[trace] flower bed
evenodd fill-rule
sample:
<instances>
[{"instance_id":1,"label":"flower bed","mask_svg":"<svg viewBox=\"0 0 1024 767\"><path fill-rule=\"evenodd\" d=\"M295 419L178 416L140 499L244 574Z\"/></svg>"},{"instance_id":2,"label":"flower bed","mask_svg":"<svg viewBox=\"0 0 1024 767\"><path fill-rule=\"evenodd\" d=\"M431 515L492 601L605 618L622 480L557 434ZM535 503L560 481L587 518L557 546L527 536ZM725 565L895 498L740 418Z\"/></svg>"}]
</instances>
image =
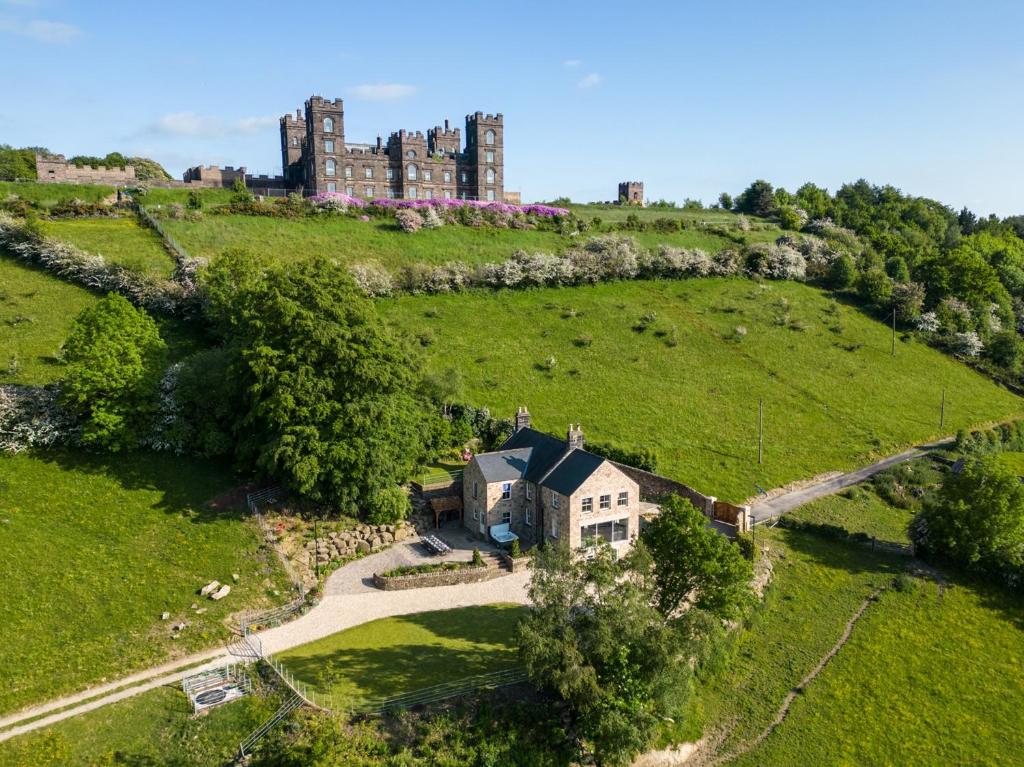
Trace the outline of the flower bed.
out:
<instances>
[{"instance_id":1,"label":"flower bed","mask_svg":"<svg viewBox=\"0 0 1024 767\"><path fill-rule=\"evenodd\" d=\"M328 192L311 196L309 200L319 206L339 206L360 208L373 207L385 209L412 209L416 210L472 208L514 215L519 214L552 217L569 215L567 209L540 204L516 205L500 202L491 202L471 200L443 199L418 199L414 200L383 198L379 198L368 201L341 193Z\"/></svg>"},{"instance_id":2,"label":"flower bed","mask_svg":"<svg viewBox=\"0 0 1024 767\"><path fill-rule=\"evenodd\" d=\"M471 562L447 562L441 563L399 568L380 574L373 574L374 586L385 591L482 582L504 575L507 571L482 564L475 564Z\"/></svg>"}]
</instances>

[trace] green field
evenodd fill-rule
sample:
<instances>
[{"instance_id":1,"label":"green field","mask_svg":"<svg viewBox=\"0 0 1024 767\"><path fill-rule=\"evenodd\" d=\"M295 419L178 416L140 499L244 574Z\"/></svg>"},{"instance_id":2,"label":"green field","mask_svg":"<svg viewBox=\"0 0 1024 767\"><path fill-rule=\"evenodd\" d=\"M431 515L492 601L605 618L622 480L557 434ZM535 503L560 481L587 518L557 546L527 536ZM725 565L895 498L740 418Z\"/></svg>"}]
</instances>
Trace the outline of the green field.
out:
<instances>
[{"instance_id":1,"label":"green field","mask_svg":"<svg viewBox=\"0 0 1024 767\"><path fill-rule=\"evenodd\" d=\"M116 678L172 657L223 642L232 634L226 619L244 608L269 605L287 598L287 585L275 557L266 555L257 532L238 506L208 503L236 483L223 469L173 456L142 453L114 456L59 452L0 456L0 576L5 594L0 604L0 661L5 683L0 690L0 711L7 711ZM214 578L232 585L232 594L217 603L198 597L198 589ZM182 620L190 624L175 641L171 636L171 625ZM190 608L194 602L206 611L200 614ZM171 613L169 621L159 620L163 610Z\"/></svg>"},{"instance_id":2,"label":"green field","mask_svg":"<svg viewBox=\"0 0 1024 767\"><path fill-rule=\"evenodd\" d=\"M97 296L86 289L60 281L41 270L21 264L9 256L0 254L0 368L0 383L44 384L60 377L62 366L59 358L60 348L68 333L72 321L79 312L97 301Z\"/></svg>"},{"instance_id":3,"label":"green field","mask_svg":"<svg viewBox=\"0 0 1024 767\"><path fill-rule=\"evenodd\" d=\"M41 221L45 233L51 237L69 242L90 253L103 256L108 263L117 264L137 272L155 277L170 277L175 265L174 261L164 248L158 235L151 229L141 226L134 217L115 218L109 217L58 219Z\"/></svg>"},{"instance_id":4,"label":"green field","mask_svg":"<svg viewBox=\"0 0 1024 767\"><path fill-rule=\"evenodd\" d=\"M886 503L870 490L858 488L839 495L827 496L799 508L787 516L797 521L842 527L852 534L863 533L881 541L903 544L911 543L906 529L916 512L910 510L894 508Z\"/></svg>"},{"instance_id":5,"label":"green field","mask_svg":"<svg viewBox=\"0 0 1024 767\"><path fill-rule=\"evenodd\" d=\"M650 222L659 218L666 218L691 222L702 222L710 224L722 224L732 226L738 224L738 214L723 210L688 210L681 208L668 208L642 207L605 204L570 204L569 209L575 214L588 221L597 216L604 222L624 222L630 215L634 215L642 221ZM747 216L751 225L767 224L764 220L751 216Z\"/></svg>"},{"instance_id":6,"label":"green field","mask_svg":"<svg viewBox=\"0 0 1024 767\"><path fill-rule=\"evenodd\" d=\"M179 686L158 688L139 695L63 721L42 730L0 742L0 767L98 767L102 765L133 765L139 767L202 767L228 764L236 754L239 742L266 720L280 702L279 696L251 696L211 710L199 717L193 716L187 699Z\"/></svg>"},{"instance_id":7,"label":"green field","mask_svg":"<svg viewBox=\"0 0 1024 767\"><path fill-rule=\"evenodd\" d=\"M188 202L193 191L197 192L204 209L215 206L229 203L234 193L231 189L219 188L212 188L191 190L178 188L177 189L152 187L144 193L135 195L137 200L148 208L154 208L165 205L176 204L184 205Z\"/></svg>"},{"instance_id":8,"label":"green field","mask_svg":"<svg viewBox=\"0 0 1024 767\"><path fill-rule=\"evenodd\" d=\"M335 701L388 698L438 684L516 666L515 628L524 608L510 605L488 605L414 614L376 620L282 653L279 657L295 676L321 693L333 696Z\"/></svg>"},{"instance_id":9,"label":"green field","mask_svg":"<svg viewBox=\"0 0 1024 767\"><path fill-rule=\"evenodd\" d=\"M832 470L849 469L914 442L936 437L943 386L947 389L945 431L1020 414L1022 401L976 372L915 340L899 341L895 358L890 353L890 331L882 324L810 287L795 283L760 284L739 278L670 282L618 282L589 287L406 297L378 302L382 313L397 325L421 337L430 369L458 372L463 399L509 417L518 405L528 405L538 427L560 434L570 422L582 422L588 437L628 448L653 448L659 456L659 471L724 499L741 500L757 491ZM764 400L764 464L756 464L758 399Z\"/></svg>"},{"instance_id":10,"label":"green field","mask_svg":"<svg viewBox=\"0 0 1024 767\"><path fill-rule=\"evenodd\" d=\"M1020 476L1024 476L1024 452L1007 451L998 454L998 461L1006 468Z\"/></svg>"},{"instance_id":11,"label":"green field","mask_svg":"<svg viewBox=\"0 0 1024 767\"><path fill-rule=\"evenodd\" d=\"M65 184L58 184L23 182L0 182L0 200L12 194L46 208L50 208L61 202L77 199L87 203L94 203L99 202L114 194L115 190L113 186L97 185Z\"/></svg>"}]
</instances>

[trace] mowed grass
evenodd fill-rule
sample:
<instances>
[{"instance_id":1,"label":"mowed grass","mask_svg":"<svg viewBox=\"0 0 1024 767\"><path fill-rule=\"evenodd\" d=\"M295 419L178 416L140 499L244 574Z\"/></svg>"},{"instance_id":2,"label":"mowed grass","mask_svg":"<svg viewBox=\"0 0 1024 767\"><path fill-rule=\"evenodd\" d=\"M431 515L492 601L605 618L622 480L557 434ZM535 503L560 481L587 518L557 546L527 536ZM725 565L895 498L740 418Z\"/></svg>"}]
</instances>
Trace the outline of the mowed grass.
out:
<instances>
[{"instance_id":1,"label":"mowed grass","mask_svg":"<svg viewBox=\"0 0 1024 767\"><path fill-rule=\"evenodd\" d=\"M336 705L366 699L390 698L442 683L458 681L467 677L505 669L517 665L516 626L525 609L514 605L496 604L413 614L376 620L282 653L278 656L295 676L321 693L333 696Z\"/></svg>"},{"instance_id":2,"label":"mowed grass","mask_svg":"<svg viewBox=\"0 0 1024 767\"><path fill-rule=\"evenodd\" d=\"M275 558L264 550L257 532L238 506L209 502L233 486L232 476L218 467L173 456L142 453L112 456L65 452L0 456L0 577L5 593L0 603L0 668L4 669L4 684L0 689L0 713L120 677L144 667L227 640L232 634L226 619L245 608L267 606L287 598L287 583ZM198 589L214 578L233 587L230 596L218 602L198 597ZM189 624L178 639L172 639L171 625L182 621ZM164 610L171 614L167 622L159 619ZM190 609L194 602L205 612Z\"/></svg>"},{"instance_id":3,"label":"mowed grass","mask_svg":"<svg viewBox=\"0 0 1024 767\"><path fill-rule=\"evenodd\" d=\"M57 184L26 182L0 182L0 200L12 194L46 208L52 208L60 202L76 199L89 203L97 203L116 193L113 186L101 185L67 184Z\"/></svg>"},{"instance_id":4,"label":"mowed grass","mask_svg":"<svg viewBox=\"0 0 1024 767\"><path fill-rule=\"evenodd\" d=\"M896 356L890 354L891 334L885 325L811 287L795 283L757 283L739 278L669 282L618 282L586 287L405 297L378 302L381 312L395 325L421 337L429 369L458 376L462 399L511 417L517 405L528 405L537 427L561 434L569 423L581 422L588 438L629 448L653 448L658 454L659 472L734 502L755 494L757 487L770 488L827 471L850 469L912 443L938 437L942 388L947 388L945 432L1020 414L1023 401L962 364L914 340L898 341ZM764 403L764 464L757 465L758 400Z\"/></svg>"},{"instance_id":5,"label":"mowed grass","mask_svg":"<svg viewBox=\"0 0 1024 767\"><path fill-rule=\"evenodd\" d=\"M151 276L165 278L170 276L174 268L174 261L164 248L158 235L150 229L140 225L134 217L114 218L108 217L44 220L40 222L46 234L57 239L67 241L90 253L103 256L108 263L117 264L134 271Z\"/></svg>"},{"instance_id":6,"label":"mowed grass","mask_svg":"<svg viewBox=\"0 0 1024 767\"><path fill-rule=\"evenodd\" d=\"M41 730L0 742L0 767L96 767L100 765L172 765L176 767L204 767L227 764L236 756L239 742L271 716L280 699L278 695L250 696L210 710L202 716L193 716L189 702L179 686L167 686L154 689L136 696L60 722Z\"/></svg>"},{"instance_id":7,"label":"mowed grass","mask_svg":"<svg viewBox=\"0 0 1024 767\"><path fill-rule=\"evenodd\" d=\"M351 264L374 262L393 272L409 264L439 265L453 260L473 264L504 261L520 250L558 254L580 245L594 233L570 237L550 231L505 229L453 225L410 233L402 232L392 219L374 219L364 222L352 217L332 217L293 220L251 216L207 214L202 221L164 220L165 229L193 255L215 259L227 249L238 248L288 261L323 255ZM670 233L642 232L622 234L634 237L641 246L654 249L663 244L679 247L701 248L711 253L737 245L724 236L694 229ZM768 233L773 240L780 232Z\"/></svg>"},{"instance_id":8,"label":"mowed grass","mask_svg":"<svg viewBox=\"0 0 1024 767\"><path fill-rule=\"evenodd\" d=\"M11 257L0 252L0 377L0 383L45 384L61 377L62 365L59 356L61 346L77 313L97 302L98 296L83 288L58 280L39 269L21 264Z\"/></svg>"}]
</instances>

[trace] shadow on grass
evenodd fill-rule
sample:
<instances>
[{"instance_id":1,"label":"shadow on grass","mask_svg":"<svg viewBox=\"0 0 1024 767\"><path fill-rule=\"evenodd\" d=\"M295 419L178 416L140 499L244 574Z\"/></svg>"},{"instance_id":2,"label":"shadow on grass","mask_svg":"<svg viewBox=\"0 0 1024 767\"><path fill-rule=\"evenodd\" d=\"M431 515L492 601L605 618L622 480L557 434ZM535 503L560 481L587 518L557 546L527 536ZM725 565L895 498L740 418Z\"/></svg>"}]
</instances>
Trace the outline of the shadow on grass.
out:
<instances>
[{"instance_id":1,"label":"shadow on grass","mask_svg":"<svg viewBox=\"0 0 1024 767\"><path fill-rule=\"evenodd\" d=\"M886 578L891 578L905 571L908 565L913 561L910 557L880 550L874 550L868 545L850 540L840 540L819 535L807 530L780 528L784 542L790 548L807 556L816 563L829 568L843 570L853 574L876 573L880 576L879 585Z\"/></svg>"}]
</instances>

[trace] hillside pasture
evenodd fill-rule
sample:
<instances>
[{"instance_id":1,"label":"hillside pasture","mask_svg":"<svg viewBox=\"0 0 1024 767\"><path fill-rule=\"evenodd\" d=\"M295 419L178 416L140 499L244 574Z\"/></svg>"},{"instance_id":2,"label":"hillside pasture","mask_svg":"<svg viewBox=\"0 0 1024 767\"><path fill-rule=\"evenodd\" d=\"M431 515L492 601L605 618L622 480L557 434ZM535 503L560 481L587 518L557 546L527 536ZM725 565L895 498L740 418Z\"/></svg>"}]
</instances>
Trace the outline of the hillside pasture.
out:
<instances>
[{"instance_id":1,"label":"hillside pasture","mask_svg":"<svg viewBox=\"0 0 1024 767\"><path fill-rule=\"evenodd\" d=\"M98 203L114 194L116 190L113 186L99 185L53 183L16 182L0 182L0 200L10 195L15 195L25 200L45 208L52 208L59 203L77 199L87 203Z\"/></svg>"},{"instance_id":2,"label":"hillside pasture","mask_svg":"<svg viewBox=\"0 0 1024 767\"><path fill-rule=\"evenodd\" d=\"M158 235L149 228L141 226L134 217L99 217L45 220L40 222L46 235L66 241L92 254L103 256L106 261L149 276L165 278L170 276L175 266L173 259L165 249Z\"/></svg>"},{"instance_id":3,"label":"hillside pasture","mask_svg":"<svg viewBox=\"0 0 1024 767\"><path fill-rule=\"evenodd\" d=\"M119 677L176 656L228 640L232 634L227 618L243 609L275 604L288 598L288 587L276 558L264 550L258 532L237 503L210 502L233 486L231 474L218 467L169 455L138 453L116 456L70 452L0 455L0 577L5 587L0 606L0 662L6 682L0 690L0 713ZM228 598L215 602L199 597L198 589L214 578L233 587ZM172 638L172 624L188 623L178 638Z\"/></svg>"},{"instance_id":4,"label":"hillside pasture","mask_svg":"<svg viewBox=\"0 0 1024 767\"><path fill-rule=\"evenodd\" d=\"M824 292L799 283L761 283L740 279L618 282L585 287L401 297L378 302L388 320L419 339L429 369L456 376L461 399L510 417L517 405L528 405L538 427L561 434L569 422L582 422L588 437L632 449L653 448L658 454L660 472L727 500L742 500L758 491L828 471L849 469L917 442L980 423L1003 420L1020 413L1022 401L980 374L910 337L897 343L896 356L890 354L891 332L886 326ZM764 463L757 464L757 402L764 401ZM945 427L939 430L939 409L944 386L947 390Z\"/></svg>"}]
</instances>

